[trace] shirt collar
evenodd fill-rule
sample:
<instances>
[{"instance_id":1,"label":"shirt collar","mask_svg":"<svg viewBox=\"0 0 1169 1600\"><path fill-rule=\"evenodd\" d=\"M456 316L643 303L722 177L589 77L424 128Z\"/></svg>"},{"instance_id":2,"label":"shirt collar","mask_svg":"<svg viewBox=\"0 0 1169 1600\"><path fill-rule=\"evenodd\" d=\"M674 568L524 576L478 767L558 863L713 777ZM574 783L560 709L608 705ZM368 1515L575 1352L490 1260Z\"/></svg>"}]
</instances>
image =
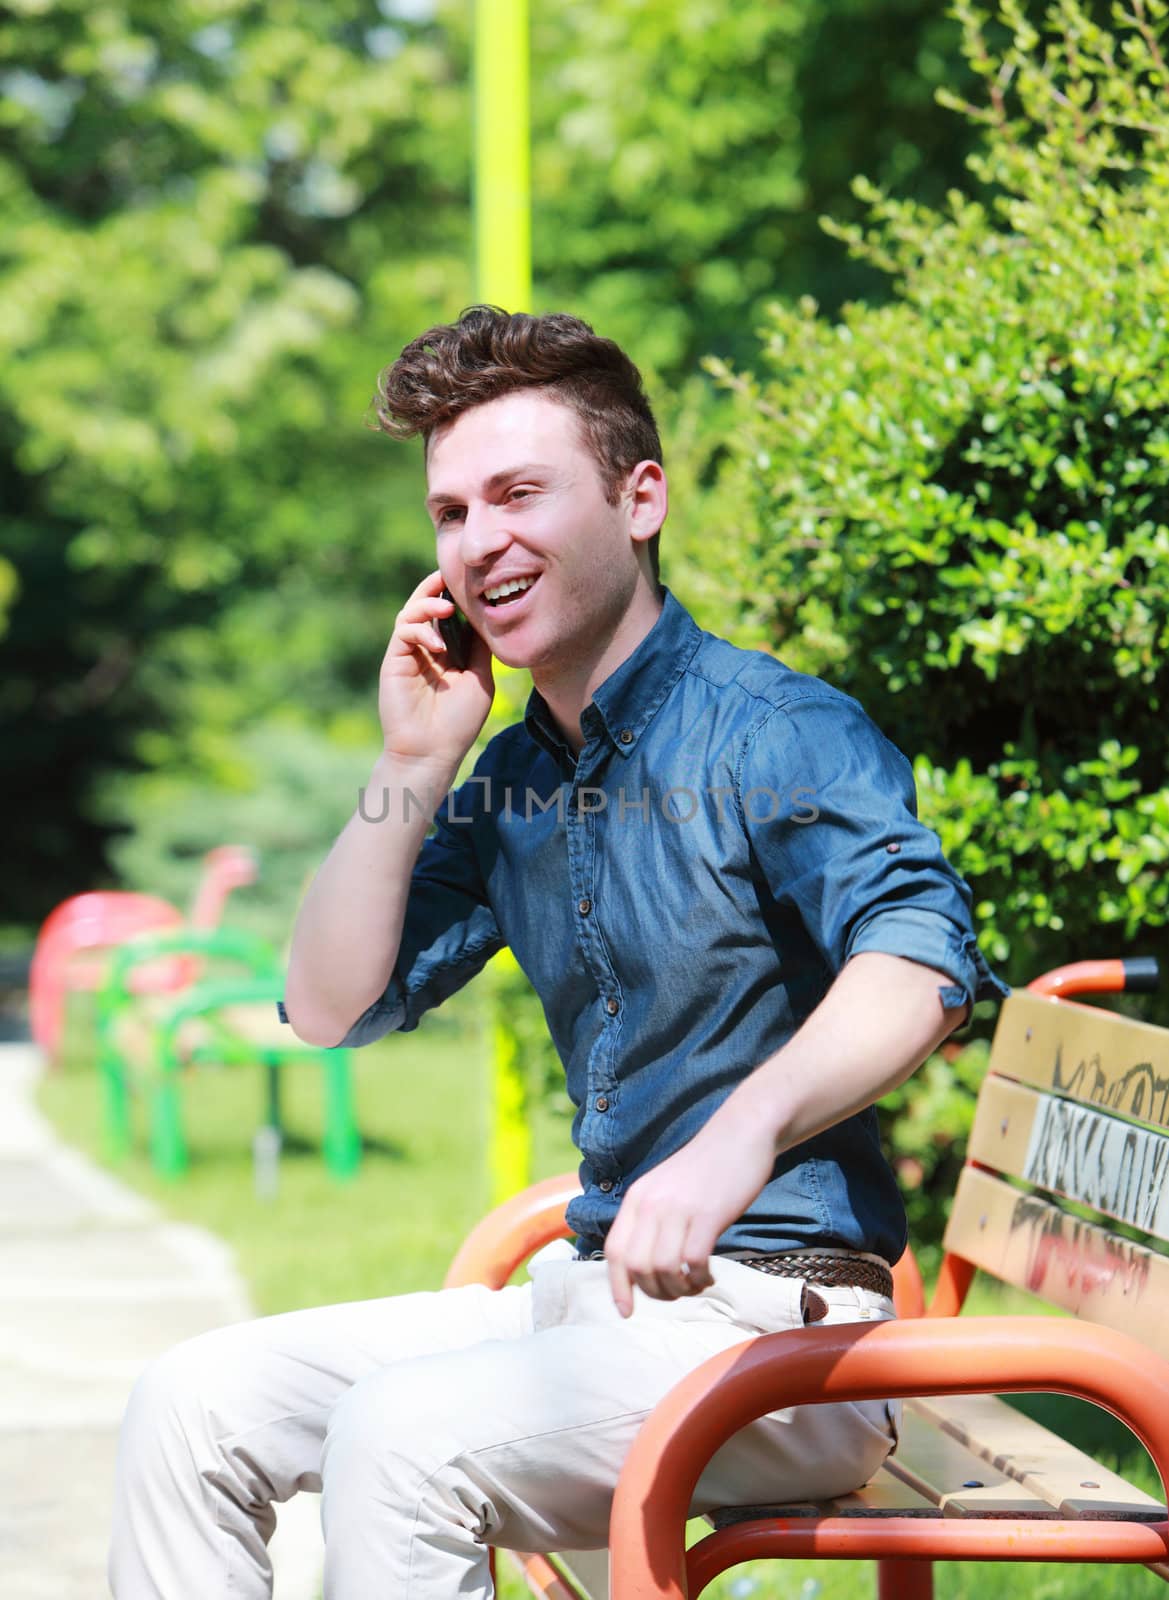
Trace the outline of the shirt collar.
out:
<instances>
[{"instance_id":1,"label":"shirt collar","mask_svg":"<svg viewBox=\"0 0 1169 1600\"><path fill-rule=\"evenodd\" d=\"M582 730L587 740L603 730L618 753L630 756L664 700L681 676L698 647L702 634L692 616L665 588L663 608L653 627L630 655L600 685L582 715ZM534 688L525 711L525 726L536 741L552 755L569 754L567 745L542 697Z\"/></svg>"}]
</instances>

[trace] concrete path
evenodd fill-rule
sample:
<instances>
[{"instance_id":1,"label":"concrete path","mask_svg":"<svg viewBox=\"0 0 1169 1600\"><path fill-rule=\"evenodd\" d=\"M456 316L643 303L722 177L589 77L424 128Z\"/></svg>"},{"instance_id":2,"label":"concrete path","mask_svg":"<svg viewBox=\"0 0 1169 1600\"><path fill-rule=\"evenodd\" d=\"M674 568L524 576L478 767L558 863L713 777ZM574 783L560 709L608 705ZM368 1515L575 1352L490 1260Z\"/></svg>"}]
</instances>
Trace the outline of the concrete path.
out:
<instances>
[{"instance_id":1,"label":"concrete path","mask_svg":"<svg viewBox=\"0 0 1169 1600\"><path fill-rule=\"evenodd\" d=\"M105 1568L117 1427L132 1383L148 1360L185 1336L253 1314L227 1247L200 1229L167 1221L148 1203L59 1142L32 1102L40 1063L32 1045L0 1044L0 1595L16 1600L99 1600L108 1595ZM272 1545L277 1600L315 1600L320 1591L320 1540L316 1497L299 1496L280 1511L280 1525Z\"/></svg>"}]
</instances>

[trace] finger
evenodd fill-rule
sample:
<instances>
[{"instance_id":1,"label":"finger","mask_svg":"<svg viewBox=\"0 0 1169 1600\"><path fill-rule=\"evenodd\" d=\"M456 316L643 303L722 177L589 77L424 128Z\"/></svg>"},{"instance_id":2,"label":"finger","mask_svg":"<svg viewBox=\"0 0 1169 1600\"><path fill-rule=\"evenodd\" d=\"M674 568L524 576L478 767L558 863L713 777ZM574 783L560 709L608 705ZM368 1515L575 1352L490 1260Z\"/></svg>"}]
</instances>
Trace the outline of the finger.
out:
<instances>
[{"instance_id":1,"label":"finger","mask_svg":"<svg viewBox=\"0 0 1169 1600\"><path fill-rule=\"evenodd\" d=\"M430 653L444 653L446 648L438 629L426 620L414 622L400 622L395 631L395 637L399 646L409 650L420 649Z\"/></svg>"},{"instance_id":2,"label":"finger","mask_svg":"<svg viewBox=\"0 0 1169 1600\"><path fill-rule=\"evenodd\" d=\"M685 1275L690 1286L690 1294L698 1294L712 1286L714 1281L710 1263L716 1239L710 1236L709 1229L691 1220L680 1256L687 1271Z\"/></svg>"},{"instance_id":3,"label":"finger","mask_svg":"<svg viewBox=\"0 0 1169 1600\"><path fill-rule=\"evenodd\" d=\"M612 1297L619 1314L624 1318L628 1318L633 1312L633 1284L624 1262L617 1256L610 1257L606 1251L607 1270Z\"/></svg>"},{"instance_id":4,"label":"finger","mask_svg":"<svg viewBox=\"0 0 1169 1600\"><path fill-rule=\"evenodd\" d=\"M416 594L409 599L396 616L394 626L394 631L415 623L435 620L452 615L457 608L454 601L441 595L420 595Z\"/></svg>"},{"instance_id":5,"label":"finger","mask_svg":"<svg viewBox=\"0 0 1169 1600\"><path fill-rule=\"evenodd\" d=\"M682 1250L687 1228L687 1219L683 1216L666 1218L659 1222L652 1259L652 1273L643 1286L646 1292L659 1299L671 1300L688 1296L697 1291L692 1288L688 1266Z\"/></svg>"},{"instance_id":6,"label":"finger","mask_svg":"<svg viewBox=\"0 0 1169 1600\"><path fill-rule=\"evenodd\" d=\"M624 1250L622 1259L633 1284L651 1298L671 1301L686 1292L684 1278L676 1274L678 1245L663 1240L661 1223L650 1212L641 1217Z\"/></svg>"},{"instance_id":7,"label":"finger","mask_svg":"<svg viewBox=\"0 0 1169 1600\"><path fill-rule=\"evenodd\" d=\"M714 1282L708 1259L696 1258L684 1260L680 1269L684 1276L687 1287L686 1293L693 1295L701 1294L712 1286Z\"/></svg>"},{"instance_id":8,"label":"finger","mask_svg":"<svg viewBox=\"0 0 1169 1600\"><path fill-rule=\"evenodd\" d=\"M604 1249L611 1294L621 1317L631 1316L633 1309L633 1284L627 1261L627 1242L637 1228L638 1196L631 1189L624 1198L606 1237Z\"/></svg>"},{"instance_id":9,"label":"finger","mask_svg":"<svg viewBox=\"0 0 1169 1600\"><path fill-rule=\"evenodd\" d=\"M631 1283L652 1298L671 1301L689 1293L685 1275L678 1272L687 1220L652 1195L634 1186L627 1195L607 1240L606 1253L620 1262Z\"/></svg>"},{"instance_id":10,"label":"finger","mask_svg":"<svg viewBox=\"0 0 1169 1600\"><path fill-rule=\"evenodd\" d=\"M444 584L440 573L429 574L408 596L395 619L395 628L403 623L440 615L448 615L455 607L454 602L443 594Z\"/></svg>"}]
</instances>

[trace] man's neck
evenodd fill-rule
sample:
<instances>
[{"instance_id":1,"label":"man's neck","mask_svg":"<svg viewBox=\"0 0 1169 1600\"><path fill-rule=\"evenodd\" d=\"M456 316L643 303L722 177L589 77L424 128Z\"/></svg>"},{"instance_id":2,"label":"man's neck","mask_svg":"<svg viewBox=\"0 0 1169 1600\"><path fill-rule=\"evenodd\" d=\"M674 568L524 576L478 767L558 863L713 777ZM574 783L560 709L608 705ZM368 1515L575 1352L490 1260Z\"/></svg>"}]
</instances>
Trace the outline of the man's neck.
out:
<instances>
[{"instance_id":1,"label":"man's neck","mask_svg":"<svg viewBox=\"0 0 1169 1600\"><path fill-rule=\"evenodd\" d=\"M578 662L557 665L546 672L533 672L533 682L573 752L578 754L584 743L581 727L581 716L599 687L634 652L656 623L663 609L663 592L639 583L632 602L599 650Z\"/></svg>"}]
</instances>

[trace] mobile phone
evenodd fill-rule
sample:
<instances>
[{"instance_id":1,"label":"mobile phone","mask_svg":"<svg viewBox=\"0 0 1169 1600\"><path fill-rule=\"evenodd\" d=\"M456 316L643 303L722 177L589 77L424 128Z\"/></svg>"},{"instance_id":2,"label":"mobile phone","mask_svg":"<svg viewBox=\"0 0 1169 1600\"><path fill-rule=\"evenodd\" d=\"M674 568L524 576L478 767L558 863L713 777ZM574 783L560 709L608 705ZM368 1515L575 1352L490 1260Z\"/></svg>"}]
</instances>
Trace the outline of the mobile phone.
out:
<instances>
[{"instance_id":1,"label":"mobile phone","mask_svg":"<svg viewBox=\"0 0 1169 1600\"><path fill-rule=\"evenodd\" d=\"M469 662L474 631L464 615L457 608L450 616L437 619L437 627L446 648L446 658L449 665L456 670L465 670ZM453 596L445 586L441 592L442 598L453 601Z\"/></svg>"}]
</instances>

